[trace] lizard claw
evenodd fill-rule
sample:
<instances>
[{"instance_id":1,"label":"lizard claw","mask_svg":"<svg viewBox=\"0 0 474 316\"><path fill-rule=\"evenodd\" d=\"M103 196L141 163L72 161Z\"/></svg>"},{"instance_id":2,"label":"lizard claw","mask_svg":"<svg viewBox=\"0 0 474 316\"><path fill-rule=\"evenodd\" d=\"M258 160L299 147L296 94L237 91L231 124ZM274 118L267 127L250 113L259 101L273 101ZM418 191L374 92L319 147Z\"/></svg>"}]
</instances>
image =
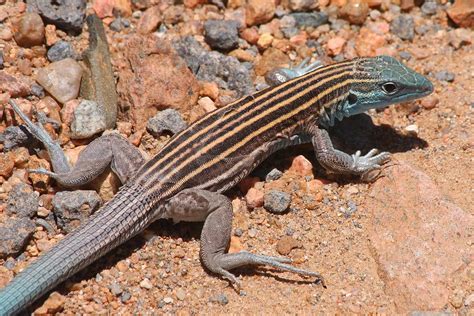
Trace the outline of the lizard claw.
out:
<instances>
[{"instance_id":1,"label":"lizard claw","mask_svg":"<svg viewBox=\"0 0 474 316\"><path fill-rule=\"evenodd\" d=\"M355 173L360 174L364 174L373 170L380 169L381 165L385 162L389 160L390 154L387 152L378 153L378 149L371 149L366 155L362 156L359 150L354 154L352 155L353 161L352 169Z\"/></svg>"}]
</instances>

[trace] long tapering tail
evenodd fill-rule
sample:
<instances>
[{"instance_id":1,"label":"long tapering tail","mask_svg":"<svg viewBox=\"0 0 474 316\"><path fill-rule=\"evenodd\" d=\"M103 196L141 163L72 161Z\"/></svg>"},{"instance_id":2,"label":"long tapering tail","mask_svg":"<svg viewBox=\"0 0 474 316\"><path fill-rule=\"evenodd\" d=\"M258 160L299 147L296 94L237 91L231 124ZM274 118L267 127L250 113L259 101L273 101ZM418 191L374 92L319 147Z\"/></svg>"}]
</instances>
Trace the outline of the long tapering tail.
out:
<instances>
[{"instance_id":1,"label":"long tapering tail","mask_svg":"<svg viewBox=\"0 0 474 316\"><path fill-rule=\"evenodd\" d=\"M133 185L124 185L115 197L94 214L87 223L68 235L50 250L41 256L23 271L16 276L6 287L0 290L0 316L14 315L20 312L47 292L66 279L141 231L154 219L151 211L152 205L146 199L139 188Z\"/></svg>"}]
</instances>

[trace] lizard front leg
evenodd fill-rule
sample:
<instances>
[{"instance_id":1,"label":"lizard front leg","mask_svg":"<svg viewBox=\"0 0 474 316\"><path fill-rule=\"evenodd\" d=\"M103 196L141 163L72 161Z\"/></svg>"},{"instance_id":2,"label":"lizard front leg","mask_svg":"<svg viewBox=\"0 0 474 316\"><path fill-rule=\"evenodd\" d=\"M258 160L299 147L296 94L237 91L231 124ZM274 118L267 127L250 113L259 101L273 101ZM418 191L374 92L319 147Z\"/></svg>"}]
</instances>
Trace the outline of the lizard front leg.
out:
<instances>
[{"instance_id":1,"label":"lizard front leg","mask_svg":"<svg viewBox=\"0 0 474 316\"><path fill-rule=\"evenodd\" d=\"M314 125L307 129L309 134L310 134L316 157L319 163L326 169L335 173L344 174L350 174L359 175L363 181L370 181L379 174L378 173L374 175L374 171L380 170L381 165L390 159L390 154L387 152L378 153L377 149L370 150L365 156L361 156L361 152L359 151L352 155L347 154L334 148L328 133L326 130Z\"/></svg>"},{"instance_id":2,"label":"lizard front leg","mask_svg":"<svg viewBox=\"0 0 474 316\"><path fill-rule=\"evenodd\" d=\"M25 115L21 111L15 101L11 100L9 102L13 109L23 120L34 137L41 141L47 150L51 160L54 172L43 169L35 169L28 172L46 174L52 177L61 185L68 188L74 188L79 187L92 181L98 176L110 165L123 184L127 181L145 161L145 159L137 148L132 145L123 137L114 133L102 136L91 142L80 154L74 167L70 166L64 153L58 143L51 138L40 123L35 124Z\"/></svg>"},{"instance_id":3,"label":"lizard front leg","mask_svg":"<svg viewBox=\"0 0 474 316\"><path fill-rule=\"evenodd\" d=\"M170 218L180 221L205 221L201 235L201 242L200 255L202 262L207 269L227 279L234 285L239 287L240 283L236 276L228 271L246 265L265 265L274 267L281 270L292 272L297 274L315 277L324 284L321 275L318 273L296 268L286 263L291 263L292 260L288 258L276 257L255 254L247 252L231 253L233 254L225 253L229 245L231 235L233 214L231 201L225 196L218 193L200 189L186 189L174 196L165 206L164 218Z\"/></svg>"}]
</instances>

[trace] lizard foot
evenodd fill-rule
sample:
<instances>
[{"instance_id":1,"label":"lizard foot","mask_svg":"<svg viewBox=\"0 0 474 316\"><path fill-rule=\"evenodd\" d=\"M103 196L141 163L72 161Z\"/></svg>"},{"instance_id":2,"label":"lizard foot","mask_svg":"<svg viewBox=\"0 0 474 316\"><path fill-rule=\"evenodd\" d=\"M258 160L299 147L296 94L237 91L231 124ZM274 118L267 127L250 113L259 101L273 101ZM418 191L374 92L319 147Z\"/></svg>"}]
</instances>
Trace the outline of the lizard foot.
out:
<instances>
[{"instance_id":1,"label":"lizard foot","mask_svg":"<svg viewBox=\"0 0 474 316\"><path fill-rule=\"evenodd\" d=\"M369 182L376 178L380 172L381 165L386 162L390 159L390 155L388 152L384 152L378 153L378 149L371 149L366 155L362 156L360 151L358 151L352 155L353 163L351 168L355 174L360 174L363 181Z\"/></svg>"}]
</instances>

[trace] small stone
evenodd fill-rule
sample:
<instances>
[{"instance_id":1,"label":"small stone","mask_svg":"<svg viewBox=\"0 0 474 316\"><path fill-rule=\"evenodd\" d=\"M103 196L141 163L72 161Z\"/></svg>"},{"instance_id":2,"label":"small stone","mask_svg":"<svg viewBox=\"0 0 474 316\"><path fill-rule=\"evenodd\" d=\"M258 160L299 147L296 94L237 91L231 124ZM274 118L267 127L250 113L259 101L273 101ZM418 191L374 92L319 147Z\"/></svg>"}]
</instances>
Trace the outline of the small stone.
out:
<instances>
[{"instance_id":1,"label":"small stone","mask_svg":"<svg viewBox=\"0 0 474 316\"><path fill-rule=\"evenodd\" d=\"M246 12L245 17L246 15L246 23L248 26L261 24L270 21L273 17L275 13L276 7L274 1L249 0L246 0L247 3L245 7Z\"/></svg>"},{"instance_id":2,"label":"small stone","mask_svg":"<svg viewBox=\"0 0 474 316\"><path fill-rule=\"evenodd\" d=\"M305 157L301 155L299 155L293 159L291 166L290 165L289 171L298 175L305 176L312 176L313 172L312 171L313 167L310 161Z\"/></svg>"},{"instance_id":3,"label":"small stone","mask_svg":"<svg viewBox=\"0 0 474 316\"><path fill-rule=\"evenodd\" d=\"M143 289L147 289L149 290L153 288L153 286L151 282L148 278L143 279L140 283L140 287L145 288Z\"/></svg>"},{"instance_id":4,"label":"small stone","mask_svg":"<svg viewBox=\"0 0 474 316\"><path fill-rule=\"evenodd\" d=\"M1 28L0 26L0 39L5 41L9 41L13 38L13 34L10 28L6 26L2 26Z\"/></svg>"},{"instance_id":5,"label":"small stone","mask_svg":"<svg viewBox=\"0 0 474 316\"><path fill-rule=\"evenodd\" d=\"M59 38L56 31L56 26L51 24L49 24L45 26L45 34L46 44L47 46L51 46L55 44L55 43L59 41Z\"/></svg>"},{"instance_id":6,"label":"small stone","mask_svg":"<svg viewBox=\"0 0 474 316\"><path fill-rule=\"evenodd\" d=\"M14 98L19 97L25 97L29 95L31 91L31 89L26 78L21 76L13 76L9 74L2 70L0 73L0 93L7 92L10 96Z\"/></svg>"},{"instance_id":7,"label":"small stone","mask_svg":"<svg viewBox=\"0 0 474 316\"><path fill-rule=\"evenodd\" d=\"M124 303L125 303L130 300L131 296L131 295L128 291L124 291L126 292L123 292L120 298L121 302Z\"/></svg>"},{"instance_id":8,"label":"small stone","mask_svg":"<svg viewBox=\"0 0 474 316\"><path fill-rule=\"evenodd\" d=\"M443 70L435 73L435 78L440 81L452 82L455 80L455 76L454 73L444 70Z\"/></svg>"},{"instance_id":9,"label":"small stone","mask_svg":"<svg viewBox=\"0 0 474 316\"><path fill-rule=\"evenodd\" d=\"M14 166L14 160L13 160L11 155L7 153L0 153L0 176L4 177L5 178L9 178L12 173Z\"/></svg>"},{"instance_id":10,"label":"small stone","mask_svg":"<svg viewBox=\"0 0 474 316\"><path fill-rule=\"evenodd\" d=\"M42 306L35 310L34 315L53 315L58 313L62 311L64 307L65 301L66 298L62 295L57 292L53 292L44 303Z\"/></svg>"},{"instance_id":11,"label":"small stone","mask_svg":"<svg viewBox=\"0 0 474 316\"><path fill-rule=\"evenodd\" d=\"M253 45L255 45L257 42L259 38L258 30L254 27L250 28L247 28L243 30L240 34L241 37L249 43Z\"/></svg>"},{"instance_id":12,"label":"small stone","mask_svg":"<svg viewBox=\"0 0 474 316\"><path fill-rule=\"evenodd\" d=\"M411 59L411 57L412 57L410 53L406 51L401 51L399 54L400 58L401 58L407 61Z\"/></svg>"},{"instance_id":13,"label":"small stone","mask_svg":"<svg viewBox=\"0 0 474 316\"><path fill-rule=\"evenodd\" d=\"M255 188L251 187L248 191L245 197L246 199L247 204L250 208L254 208L261 207L264 203L264 192Z\"/></svg>"},{"instance_id":14,"label":"small stone","mask_svg":"<svg viewBox=\"0 0 474 316\"><path fill-rule=\"evenodd\" d=\"M217 303L223 306L228 304L229 303L228 299L226 295L221 293L222 294L218 294L210 298L209 297L209 301L213 303Z\"/></svg>"},{"instance_id":15,"label":"small stone","mask_svg":"<svg viewBox=\"0 0 474 316\"><path fill-rule=\"evenodd\" d=\"M39 204L39 199L37 194L33 190L30 186L24 183L19 183L14 185L12 189L9 193L8 198L6 205L6 214L11 215L15 214L19 217L24 218L30 218L36 214Z\"/></svg>"},{"instance_id":16,"label":"small stone","mask_svg":"<svg viewBox=\"0 0 474 316\"><path fill-rule=\"evenodd\" d=\"M56 62L67 58L72 58L73 60L76 56L74 49L70 43L62 40L61 40L57 42L48 50L47 55L48 60L52 62Z\"/></svg>"},{"instance_id":17,"label":"small stone","mask_svg":"<svg viewBox=\"0 0 474 316\"><path fill-rule=\"evenodd\" d=\"M25 128L21 128L18 126L8 126L5 130L1 135L3 139L4 150L9 150L27 143L29 139L30 139L26 133ZM8 167L10 158L2 156L5 154L0 153L0 176L7 177L11 172ZM8 164L5 166L2 164Z\"/></svg>"},{"instance_id":18,"label":"small stone","mask_svg":"<svg viewBox=\"0 0 474 316\"><path fill-rule=\"evenodd\" d=\"M436 107L439 102L439 98L435 96L431 95L431 96L426 97L421 100L421 106L425 109L430 110Z\"/></svg>"},{"instance_id":19,"label":"small stone","mask_svg":"<svg viewBox=\"0 0 474 316\"><path fill-rule=\"evenodd\" d=\"M60 29L74 33L80 33L84 24L86 11L86 0L51 1L39 0L27 0L28 10L39 13L48 24L53 24Z\"/></svg>"},{"instance_id":20,"label":"small stone","mask_svg":"<svg viewBox=\"0 0 474 316\"><path fill-rule=\"evenodd\" d=\"M36 13L25 13L20 19L17 23L14 23L14 36L15 40L19 46L28 48L33 46L42 45L45 40L45 29L44 24L40 16Z\"/></svg>"},{"instance_id":21,"label":"small stone","mask_svg":"<svg viewBox=\"0 0 474 316\"><path fill-rule=\"evenodd\" d=\"M109 28L114 31L116 32L120 32L122 29L122 23L121 18L116 18L110 23Z\"/></svg>"},{"instance_id":22,"label":"small stone","mask_svg":"<svg viewBox=\"0 0 474 316\"><path fill-rule=\"evenodd\" d=\"M472 44L474 40L471 34L471 31L468 30L463 28L458 28L451 31L448 33L450 45L457 49L461 48L463 46Z\"/></svg>"},{"instance_id":23,"label":"small stone","mask_svg":"<svg viewBox=\"0 0 474 316\"><path fill-rule=\"evenodd\" d=\"M366 1L358 0L349 0L347 4L343 6L340 12L341 17L342 17L348 21L352 24L361 25L365 22L369 12L369 7Z\"/></svg>"},{"instance_id":24,"label":"small stone","mask_svg":"<svg viewBox=\"0 0 474 316\"><path fill-rule=\"evenodd\" d=\"M97 102L88 100L82 100L79 104L74 110L74 116L71 123L71 133L70 137L73 139L83 139L88 138L105 130L106 128L106 119L105 115L103 111L99 106Z\"/></svg>"},{"instance_id":25,"label":"small stone","mask_svg":"<svg viewBox=\"0 0 474 316\"><path fill-rule=\"evenodd\" d=\"M414 124L410 125L409 125L405 127L405 130L408 135L410 135L417 136L419 132L418 126Z\"/></svg>"},{"instance_id":26,"label":"small stone","mask_svg":"<svg viewBox=\"0 0 474 316\"><path fill-rule=\"evenodd\" d=\"M437 3L434 1L425 1L421 7L421 11L425 14L428 15L432 15L436 14L438 7Z\"/></svg>"},{"instance_id":27,"label":"small stone","mask_svg":"<svg viewBox=\"0 0 474 316\"><path fill-rule=\"evenodd\" d=\"M462 27L469 28L474 27L474 5L472 0L456 0L454 3L447 11L448 16L458 25Z\"/></svg>"},{"instance_id":28,"label":"small stone","mask_svg":"<svg viewBox=\"0 0 474 316\"><path fill-rule=\"evenodd\" d=\"M52 199L53 210L57 223L58 227L62 229L67 233L71 232L89 218L95 211L99 209L101 202L100 198L96 191L77 190L75 191L67 191L57 192Z\"/></svg>"},{"instance_id":29,"label":"small stone","mask_svg":"<svg viewBox=\"0 0 474 316\"><path fill-rule=\"evenodd\" d=\"M248 233L249 237L254 238L256 237L258 233L257 229L253 228L252 228L250 229L249 229Z\"/></svg>"},{"instance_id":30,"label":"small stone","mask_svg":"<svg viewBox=\"0 0 474 316\"><path fill-rule=\"evenodd\" d=\"M362 27L356 40L355 49L358 56L373 56L377 55L377 50L385 45L385 37L374 32L365 27Z\"/></svg>"},{"instance_id":31,"label":"small stone","mask_svg":"<svg viewBox=\"0 0 474 316\"><path fill-rule=\"evenodd\" d=\"M160 9L159 6L153 6L145 10L138 23L137 28L137 29L140 34L148 34L153 32L157 30L162 21L162 14Z\"/></svg>"},{"instance_id":32,"label":"small stone","mask_svg":"<svg viewBox=\"0 0 474 316\"><path fill-rule=\"evenodd\" d=\"M160 135L166 131L175 134L181 131L187 127L186 122L182 118L180 113L174 109L167 109L157 113L154 117L149 119L146 127L148 132L149 132L156 137Z\"/></svg>"},{"instance_id":33,"label":"small stone","mask_svg":"<svg viewBox=\"0 0 474 316\"><path fill-rule=\"evenodd\" d=\"M112 294L116 296L118 296L122 294L123 292L122 287L121 289L120 285L115 282L113 282L110 286L109 288Z\"/></svg>"},{"instance_id":34,"label":"small stone","mask_svg":"<svg viewBox=\"0 0 474 316\"><path fill-rule=\"evenodd\" d=\"M45 97L45 93L43 87L35 83L31 85L31 93L35 96L39 98L43 98Z\"/></svg>"},{"instance_id":35,"label":"small stone","mask_svg":"<svg viewBox=\"0 0 474 316\"><path fill-rule=\"evenodd\" d=\"M35 229L34 223L28 218L10 218L6 224L5 222L5 226L0 225L0 259L4 259L11 256L15 255L19 253L25 248L33 234Z\"/></svg>"},{"instance_id":36,"label":"small stone","mask_svg":"<svg viewBox=\"0 0 474 316\"><path fill-rule=\"evenodd\" d=\"M264 208L269 211L275 213L282 213L286 211L289 207L291 202L291 197L288 193L281 191L275 190L271 190L264 195Z\"/></svg>"},{"instance_id":37,"label":"small stone","mask_svg":"<svg viewBox=\"0 0 474 316\"><path fill-rule=\"evenodd\" d=\"M265 49L269 48L272 43L273 39L273 36L269 33L263 33L259 38L257 42L257 46L261 49Z\"/></svg>"},{"instance_id":38,"label":"small stone","mask_svg":"<svg viewBox=\"0 0 474 316\"><path fill-rule=\"evenodd\" d=\"M400 2L400 6L401 10L406 11L408 11L412 9L415 5L415 1L413 0L401 0Z\"/></svg>"},{"instance_id":39,"label":"small stone","mask_svg":"<svg viewBox=\"0 0 474 316\"><path fill-rule=\"evenodd\" d=\"M414 30L415 26L414 20L412 16L407 14L402 14L398 16L392 21L390 28L391 32L396 35L400 38L404 40L413 40L415 34Z\"/></svg>"},{"instance_id":40,"label":"small stone","mask_svg":"<svg viewBox=\"0 0 474 316\"><path fill-rule=\"evenodd\" d=\"M327 47L331 56L339 55L342 51L346 42L346 41L344 38L340 37L333 37L335 38L331 38L327 43Z\"/></svg>"},{"instance_id":41,"label":"small stone","mask_svg":"<svg viewBox=\"0 0 474 316\"><path fill-rule=\"evenodd\" d=\"M175 301L170 297L164 297L163 299L164 303L169 304L171 304Z\"/></svg>"},{"instance_id":42,"label":"small stone","mask_svg":"<svg viewBox=\"0 0 474 316\"><path fill-rule=\"evenodd\" d=\"M312 11L318 7L318 1L310 0L289 0L284 2L288 8L292 11Z\"/></svg>"},{"instance_id":43,"label":"small stone","mask_svg":"<svg viewBox=\"0 0 474 316\"><path fill-rule=\"evenodd\" d=\"M204 29L205 39L206 43L210 45L214 49L224 51L229 51L237 47L239 38L238 35L238 21L216 20L209 20L204 23Z\"/></svg>"},{"instance_id":44,"label":"small stone","mask_svg":"<svg viewBox=\"0 0 474 316\"><path fill-rule=\"evenodd\" d=\"M185 300L186 296L186 292L181 288L180 288L176 290L176 295L177 299L181 301Z\"/></svg>"},{"instance_id":45,"label":"small stone","mask_svg":"<svg viewBox=\"0 0 474 316\"><path fill-rule=\"evenodd\" d=\"M301 242L290 236L286 235L287 236L284 236L277 242L276 249L279 254L282 255L286 256L290 253L292 249L297 248L301 248L302 246Z\"/></svg>"},{"instance_id":46,"label":"small stone","mask_svg":"<svg viewBox=\"0 0 474 316\"><path fill-rule=\"evenodd\" d=\"M450 296L449 300L452 306L456 308L461 308L463 304L464 298L464 291L459 289L458 289L454 291L454 293Z\"/></svg>"},{"instance_id":47,"label":"small stone","mask_svg":"<svg viewBox=\"0 0 474 316\"><path fill-rule=\"evenodd\" d=\"M274 167L266 176L265 181L267 182L276 180L280 178L284 174L281 171L275 168Z\"/></svg>"},{"instance_id":48,"label":"small stone","mask_svg":"<svg viewBox=\"0 0 474 316\"><path fill-rule=\"evenodd\" d=\"M326 13L322 12L314 12L312 13L301 12L297 13L293 13L289 15L295 19L296 28L297 27L299 28L304 27L311 27L315 28L327 23L328 23L328 16Z\"/></svg>"},{"instance_id":49,"label":"small stone","mask_svg":"<svg viewBox=\"0 0 474 316\"><path fill-rule=\"evenodd\" d=\"M217 109L214 102L208 97L204 97L198 100L198 104L204 109L206 113L209 113Z\"/></svg>"},{"instance_id":50,"label":"small stone","mask_svg":"<svg viewBox=\"0 0 474 316\"><path fill-rule=\"evenodd\" d=\"M70 58L67 58L62 60L52 63L45 68L39 70L37 74L36 81L42 86L58 101L63 104L70 100L77 98L79 91L82 74L83 71L81 66L74 60Z\"/></svg>"}]
</instances>

